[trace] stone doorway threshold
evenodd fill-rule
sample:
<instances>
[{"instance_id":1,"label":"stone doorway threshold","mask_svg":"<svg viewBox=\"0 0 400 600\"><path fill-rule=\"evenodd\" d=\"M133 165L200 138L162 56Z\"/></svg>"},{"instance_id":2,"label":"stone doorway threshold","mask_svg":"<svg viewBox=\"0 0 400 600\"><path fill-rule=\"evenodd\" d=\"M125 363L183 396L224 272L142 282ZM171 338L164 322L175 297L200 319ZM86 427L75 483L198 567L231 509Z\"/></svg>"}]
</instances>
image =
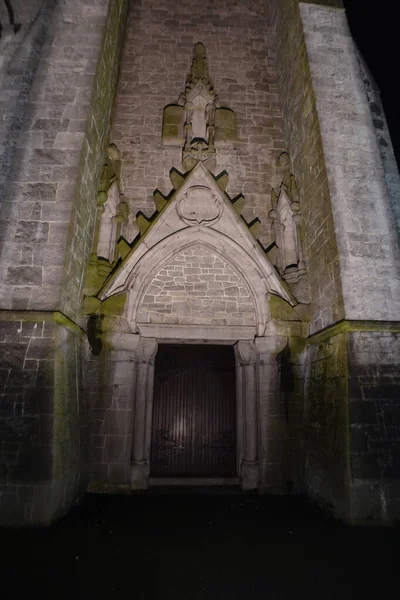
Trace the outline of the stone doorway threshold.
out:
<instances>
[{"instance_id":1,"label":"stone doorway threshold","mask_svg":"<svg viewBox=\"0 0 400 600\"><path fill-rule=\"evenodd\" d=\"M235 486L239 485L239 478L219 477L187 477L183 478L175 477L149 477L149 486L166 487L176 486L179 487L198 487L231 486Z\"/></svg>"}]
</instances>

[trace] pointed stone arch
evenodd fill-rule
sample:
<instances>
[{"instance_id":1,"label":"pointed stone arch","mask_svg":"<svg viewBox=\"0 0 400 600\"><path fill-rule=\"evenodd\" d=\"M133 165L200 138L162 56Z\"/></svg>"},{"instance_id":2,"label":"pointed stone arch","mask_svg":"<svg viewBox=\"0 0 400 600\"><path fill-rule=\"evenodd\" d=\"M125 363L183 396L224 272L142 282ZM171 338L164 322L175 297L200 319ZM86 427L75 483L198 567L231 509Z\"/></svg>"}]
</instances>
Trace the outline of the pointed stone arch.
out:
<instances>
[{"instance_id":1,"label":"pointed stone arch","mask_svg":"<svg viewBox=\"0 0 400 600\"><path fill-rule=\"evenodd\" d=\"M240 281L240 286L249 291L243 297L249 297L253 306L254 323L222 324L227 335L226 324L235 327L235 335L238 335L237 328L243 328L243 336L246 338L263 335L265 326L269 319L266 297L268 293L277 293L274 287L274 278L262 271L255 255L248 252L232 238L225 235L208 227L197 227L188 227L164 238L150 249L143 249L141 255L136 257L135 264L130 265L129 271L119 277L111 288L103 293L102 297L103 301L113 295L126 291L128 295L124 313L132 331L136 333L145 327L142 317L138 317L138 310L146 292L160 271L180 254L191 248L203 248L208 252L224 262L227 266ZM211 329L209 333L217 335L219 325L210 323L202 325L203 334L205 329ZM169 325L165 321L160 325ZM200 325L194 321L191 325Z\"/></svg>"},{"instance_id":2,"label":"pointed stone arch","mask_svg":"<svg viewBox=\"0 0 400 600\"><path fill-rule=\"evenodd\" d=\"M196 243L192 245L187 245L161 265L139 299L136 317L138 323L149 323L193 325L255 326L257 321L254 297L249 285L234 265L211 246L203 243Z\"/></svg>"}]
</instances>

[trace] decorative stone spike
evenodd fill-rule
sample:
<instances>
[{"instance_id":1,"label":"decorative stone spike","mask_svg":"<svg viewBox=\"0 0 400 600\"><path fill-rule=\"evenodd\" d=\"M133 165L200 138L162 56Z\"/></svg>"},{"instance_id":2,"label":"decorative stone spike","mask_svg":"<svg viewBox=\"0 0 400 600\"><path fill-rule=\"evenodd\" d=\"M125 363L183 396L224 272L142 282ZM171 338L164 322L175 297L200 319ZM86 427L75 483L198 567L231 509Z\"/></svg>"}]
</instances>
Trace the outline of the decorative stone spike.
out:
<instances>
[{"instance_id":1,"label":"decorative stone spike","mask_svg":"<svg viewBox=\"0 0 400 600\"><path fill-rule=\"evenodd\" d=\"M243 195L241 194L232 200L233 207L239 216L241 214L245 204L245 199Z\"/></svg>"},{"instance_id":2,"label":"decorative stone spike","mask_svg":"<svg viewBox=\"0 0 400 600\"><path fill-rule=\"evenodd\" d=\"M272 242L265 251L268 258L269 258L273 265L276 265L278 260L278 249L275 242Z\"/></svg>"},{"instance_id":3,"label":"decorative stone spike","mask_svg":"<svg viewBox=\"0 0 400 600\"><path fill-rule=\"evenodd\" d=\"M139 212L136 217L136 223L139 229L141 235L143 235L147 230L150 227L151 223L145 216L143 213Z\"/></svg>"},{"instance_id":4,"label":"decorative stone spike","mask_svg":"<svg viewBox=\"0 0 400 600\"><path fill-rule=\"evenodd\" d=\"M153 199L155 203L156 207L159 212L163 209L167 202L166 198L163 196L159 190L155 190L153 193Z\"/></svg>"},{"instance_id":5,"label":"decorative stone spike","mask_svg":"<svg viewBox=\"0 0 400 600\"><path fill-rule=\"evenodd\" d=\"M261 226L261 223L259 219L257 218L255 218L249 225L249 229L253 236L257 239L259 235Z\"/></svg>"},{"instance_id":6,"label":"decorative stone spike","mask_svg":"<svg viewBox=\"0 0 400 600\"><path fill-rule=\"evenodd\" d=\"M218 185L222 191L226 191L227 185L228 185L229 177L226 171L224 171L219 175L217 176L216 181Z\"/></svg>"},{"instance_id":7,"label":"decorative stone spike","mask_svg":"<svg viewBox=\"0 0 400 600\"><path fill-rule=\"evenodd\" d=\"M180 172L173 168L170 172L170 179L174 189L178 189L179 187L183 182L185 178L184 177Z\"/></svg>"},{"instance_id":8,"label":"decorative stone spike","mask_svg":"<svg viewBox=\"0 0 400 600\"><path fill-rule=\"evenodd\" d=\"M121 237L118 242L117 244L117 248L120 256L123 259L127 256L131 249L131 247L125 239Z\"/></svg>"},{"instance_id":9,"label":"decorative stone spike","mask_svg":"<svg viewBox=\"0 0 400 600\"><path fill-rule=\"evenodd\" d=\"M273 189L272 188L271 197L271 205L274 209L276 207L278 199L278 196L275 190Z\"/></svg>"},{"instance_id":10,"label":"decorative stone spike","mask_svg":"<svg viewBox=\"0 0 400 600\"><path fill-rule=\"evenodd\" d=\"M291 199L294 201L298 201L298 196L299 198L297 183L294 175L292 173L290 176L290 190Z\"/></svg>"}]
</instances>

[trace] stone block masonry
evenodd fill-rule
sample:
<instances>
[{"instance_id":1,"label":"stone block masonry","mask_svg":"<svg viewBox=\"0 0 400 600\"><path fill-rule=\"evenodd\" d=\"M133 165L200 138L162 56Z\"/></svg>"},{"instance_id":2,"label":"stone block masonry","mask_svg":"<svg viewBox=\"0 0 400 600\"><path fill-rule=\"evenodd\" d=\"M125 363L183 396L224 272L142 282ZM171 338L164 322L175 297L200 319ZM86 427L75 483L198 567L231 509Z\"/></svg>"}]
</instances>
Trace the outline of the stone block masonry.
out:
<instances>
[{"instance_id":1,"label":"stone block masonry","mask_svg":"<svg viewBox=\"0 0 400 600\"><path fill-rule=\"evenodd\" d=\"M304 458L304 481L309 494L332 506L342 517L354 522L392 522L398 514L399 476L396 439L399 423L397 408L399 373L398 323L400 319L399 288L399 250L394 227L393 211L397 215L398 174L388 153L378 149L385 129L378 130L372 94L365 76L360 69L343 10L335 2L269 2L276 40L276 53L285 138L292 157L302 200L302 223L307 265L309 270L312 310L309 345L302 356L302 373L305 379L303 436Z\"/></svg>"},{"instance_id":2,"label":"stone block masonry","mask_svg":"<svg viewBox=\"0 0 400 600\"><path fill-rule=\"evenodd\" d=\"M51 314L44 319L42 315L22 313L14 313L14 320L0 321L0 352L2 357L0 373L0 525L18 525L22 523L46 524L67 510L74 501L84 481L85 449L85 405L78 384L82 369L81 341L74 331L68 331L64 325L56 324Z\"/></svg>"},{"instance_id":3,"label":"stone block masonry","mask_svg":"<svg viewBox=\"0 0 400 600\"><path fill-rule=\"evenodd\" d=\"M367 97L340 1L252 0L243 4L234 0L174 3L164 0L132 1L128 18L128 0L46 0L31 5L27 27L1 64L0 222L0 524L51 524L85 491L144 489L147 477L154 360L160 338L145 336L147 330L192 335L190 325L231 333L236 354L240 475L243 488L277 493L304 489L349 522L393 522L400 513L399 439L400 423L399 401L400 261L390 203L397 215L397 189L387 190L394 180L389 154L378 149L381 136L371 116L374 104L371 94ZM245 194L244 220L261 219L261 244L272 242L270 193L284 180L276 158L284 151L289 152L300 198L297 235L302 237L310 286L311 307L265 298L261 271L251 275L251 293L239 269L195 239L144 270L135 290L142 301L135 316L141 336L122 314L101 315L103 352L88 362L81 306L83 287L97 213L96 200L107 145L114 141L120 153L117 176L131 215L120 227L129 244L136 237L136 212L150 217L154 211L153 190L170 193L170 168L183 170L181 149L162 145L163 108L177 102L190 69L194 44L205 43L211 80L221 106L234 110L237 124L237 140L217 149L217 172L228 171L228 195ZM265 334L250 340L247 330L236 344L239 327L248 330L256 323L255 306L265 309ZM119 61L127 23L123 60Z\"/></svg>"},{"instance_id":4,"label":"stone block masonry","mask_svg":"<svg viewBox=\"0 0 400 600\"><path fill-rule=\"evenodd\" d=\"M302 24L297 0L288 0L284 2L276 1L270 2L271 18L274 28L280 97L284 127L284 134L292 159L300 192L305 253L310 282L312 313L311 333L326 327L344 317L344 312L339 265L339 254L333 217L331 200L318 114Z\"/></svg>"},{"instance_id":5,"label":"stone block masonry","mask_svg":"<svg viewBox=\"0 0 400 600\"><path fill-rule=\"evenodd\" d=\"M8 154L11 161L3 175L7 180L0 214L3 237L2 244L0 283L0 307L4 309L55 310L59 308L75 321L78 317L81 301L83 276L91 246L98 183L105 158L105 151L119 65L119 59L127 6L127 1L109 2L105 0L95 3L75 0L51 9L46 4L47 33L41 30L41 45L37 52L33 80L23 92L18 111L18 122L13 129L16 140ZM22 74L30 67L22 56L18 64ZM17 66L18 57L13 59Z\"/></svg>"},{"instance_id":6,"label":"stone block masonry","mask_svg":"<svg viewBox=\"0 0 400 600\"><path fill-rule=\"evenodd\" d=\"M138 322L187 324L206 325L256 325L255 310L250 291L240 275L234 272L231 266L225 263L222 259L201 247L194 247L179 254L159 271L146 291L142 299L138 313Z\"/></svg>"},{"instance_id":7,"label":"stone block masonry","mask_svg":"<svg viewBox=\"0 0 400 600\"><path fill-rule=\"evenodd\" d=\"M127 6L127 0L73 0L67 3L55 3L49 0L38 14L29 47L33 54L26 57L23 48L13 56L12 68L1 74L6 85L2 92L7 102L16 101L16 109L8 115L11 120L8 150L1 174L4 190L0 212L1 224L0 319L3 335L1 409L0 520L5 524L47 524L65 512L86 487L87 459L85 455L87 425L85 403L81 396L83 363L81 306L84 275L91 246L96 210L96 194L103 164L117 79ZM34 56L35 65L28 61Z\"/></svg>"},{"instance_id":8,"label":"stone block masonry","mask_svg":"<svg viewBox=\"0 0 400 600\"><path fill-rule=\"evenodd\" d=\"M400 316L400 255L385 173L368 100L357 60L354 43L349 31L344 11L305 4L300 4L300 12L303 25L322 139L338 247L345 316L349 319L399 320Z\"/></svg>"},{"instance_id":9,"label":"stone block masonry","mask_svg":"<svg viewBox=\"0 0 400 600\"><path fill-rule=\"evenodd\" d=\"M348 335L349 371L349 421L351 437L350 467L353 485L351 499L352 516L354 521L362 521L364 517L364 506L368 503L372 508L370 517L383 522L391 522L398 518L400 507L400 376L398 365L398 359L400 352L400 331L389 331L354 331Z\"/></svg>"},{"instance_id":10,"label":"stone block masonry","mask_svg":"<svg viewBox=\"0 0 400 600\"><path fill-rule=\"evenodd\" d=\"M251 0L244 5L231 0L223 0L217 4L209 0L198 2L194 0L174 4L166 0L151 0L145 3L133 2L129 16L111 137L122 153L121 183L126 200L130 206L131 220L124 228L124 236L131 241L136 235L134 216L140 210L149 216L154 212L153 191L158 187L164 194L170 191L169 170L174 167L181 171L181 149L162 147L162 119L165 105L176 103L185 83L192 61L194 44L200 41L206 46L211 81L221 104L233 110L236 115L238 137L234 148L218 149L216 173L226 169L229 175L228 193L233 197L239 193L244 193L247 199L243 215L250 223L256 216L261 219L261 241L266 244L272 242L267 221L272 186L281 183L275 173L277 155L285 149L282 134L282 123L276 84L277 80L271 31L265 4L260 0Z\"/></svg>"}]
</instances>

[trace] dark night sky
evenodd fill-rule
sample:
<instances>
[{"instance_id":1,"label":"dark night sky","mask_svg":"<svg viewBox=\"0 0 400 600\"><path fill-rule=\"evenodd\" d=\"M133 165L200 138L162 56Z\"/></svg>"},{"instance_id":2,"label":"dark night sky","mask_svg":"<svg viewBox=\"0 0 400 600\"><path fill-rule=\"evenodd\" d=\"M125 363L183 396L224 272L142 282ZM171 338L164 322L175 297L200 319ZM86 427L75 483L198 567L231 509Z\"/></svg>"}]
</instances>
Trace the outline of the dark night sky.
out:
<instances>
[{"instance_id":1,"label":"dark night sky","mask_svg":"<svg viewBox=\"0 0 400 600\"><path fill-rule=\"evenodd\" d=\"M400 55L400 30L396 13L397 0L343 0L345 5L350 26L355 40L368 65L371 72L381 92L381 96L393 143L398 164L400 164L400 100L399 83L400 71L398 66Z\"/></svg>"}]
</instances>

